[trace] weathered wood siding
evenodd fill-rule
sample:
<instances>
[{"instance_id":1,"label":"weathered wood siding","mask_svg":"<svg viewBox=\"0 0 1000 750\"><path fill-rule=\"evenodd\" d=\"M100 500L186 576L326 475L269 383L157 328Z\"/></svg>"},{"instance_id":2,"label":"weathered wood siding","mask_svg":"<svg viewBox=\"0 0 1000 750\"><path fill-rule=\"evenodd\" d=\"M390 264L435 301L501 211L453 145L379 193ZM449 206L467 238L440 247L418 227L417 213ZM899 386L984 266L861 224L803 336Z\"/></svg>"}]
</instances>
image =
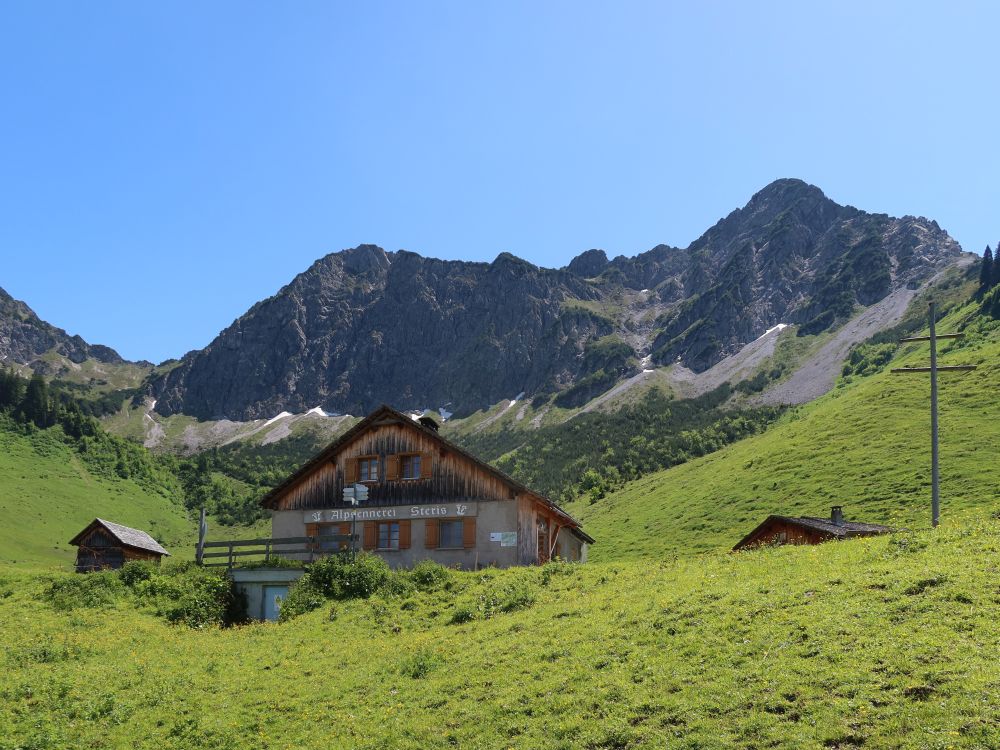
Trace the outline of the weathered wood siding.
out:
<instances>
[{"instance_id":1,"label":"weathered wood siding","mask_svg":"<svg viewBox=\"0 0 1000 750\"><path fill-rule=\"evenodd\" d=\"M351 461L364 456L377 456L379 460L379 481L364 484L369 488L368 505L395 505L456 500L481 501L513 499L512 491L501 479L460 454L453 451L419 429L395 420L387 420L374 425L347 444L330 461L316 467L278 497L274 507L278 510L301 510L341 507L346 475ZM420 453L423 463L430 462L429 477L418 479L385 479L389 457L407 453Z\"/></svg>"},{"instance_id":2,"label":"weathered wood siding","mask_svg":"<svg viewBox=\"0 0 1000 750\"><path fill-rule=\"evenodd\" d=\"M161 556L153 551L138 549L123 545L109 534L103 528L96 528L84 537L79 543L76 561L76 567L78 571L120 568L126 562L137 560L147 560L159 562Z\"/></svg>"},{"instance_id":3,"label":"weathered wood siding","mask_svg":"<svg viewBox=\"0 0 1000 750\"><path fill-rule=\"evenodd\" d=\"M745 549L758 546L774 544L819 544L830 539L832 535L816 530L806 528L786 521L776 520L771 520L754 534L751 538L739 545L738 549Z\"/></svg>"}]
</instances>

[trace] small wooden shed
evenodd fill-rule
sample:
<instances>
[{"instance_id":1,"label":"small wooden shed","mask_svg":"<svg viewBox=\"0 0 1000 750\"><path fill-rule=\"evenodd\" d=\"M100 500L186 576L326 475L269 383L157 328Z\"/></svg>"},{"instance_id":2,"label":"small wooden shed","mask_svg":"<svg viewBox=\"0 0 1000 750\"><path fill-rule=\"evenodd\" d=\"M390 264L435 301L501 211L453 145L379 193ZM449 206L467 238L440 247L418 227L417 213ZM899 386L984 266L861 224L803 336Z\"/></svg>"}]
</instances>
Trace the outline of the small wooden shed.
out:
<instances>
[{"instance_id":1,"label":"small wooden shed","mask_svg":"<svg viewBox=\"0 0 1000 750\"><path fill-rule=\"evenodd\" d=\"M171 554L146 532L101 519L96 518L69 542L77 547L76 572L83 572L120 568L127 562L135 560L150 560L159 563L162 556Z\"/></svg>"},{"instance_id":2,"label":"small wooden shed","mask_svg":"<svg viewBox=\"0 0 1000 750\"><path fill-rule=\"evenodd\" d=\"M830 540L884 534L893 531L890 527L869 523L851 522L844 520L841 506L833 506L830 518L770 516L733 547L733 552L759 546L782 544L818 544Z\"/></svg>"}]
</instances>

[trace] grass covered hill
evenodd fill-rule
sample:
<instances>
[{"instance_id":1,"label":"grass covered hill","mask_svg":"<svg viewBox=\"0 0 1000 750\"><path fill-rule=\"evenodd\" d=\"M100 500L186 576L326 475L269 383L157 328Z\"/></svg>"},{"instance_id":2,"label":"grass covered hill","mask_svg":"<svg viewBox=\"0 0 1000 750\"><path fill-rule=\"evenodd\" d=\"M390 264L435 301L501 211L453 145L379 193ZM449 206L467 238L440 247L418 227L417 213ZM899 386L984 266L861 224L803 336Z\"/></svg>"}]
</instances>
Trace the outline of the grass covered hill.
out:
<instances>
[{"instance_id":1,"label":"grass covered hill","mask_svg":"<svg viewBox=\"0 0 1000 750\"><path fill-rule=\"evenodd\" d=\"M96 516L148 531L176 555L177 548L193 546L196 538L196 525L170 497L167 488L161 490L93 468L67 441L60 427L26 432L0 417L0 512L5 520L0 525L0 565L19 564L33 567L71 564L77 551L66 543Z\"/></svg>"},{"instance_id":2,"label":"grass covered hill","mask_svg":"<svg viewBox=\"0 0 1000 750\"><path fill-rule=\"evenodd\" d=\"M0 686L0 748L147 748L159 750L317 748L399 749L468 748L980 748L1000 746L1000 596L997 585L1000 522L986 517L960 524L949 521L941 529L811 547L787 547L680 559L456 573L362 599L334 602L284 623L201 630L173 624L125 595L68 599L70 574L42 577L6 571L0 577L0 629L5 635Z\"/></svg>"},{"instance_id":3,"label":"grass covered hill","mask_svg":"<svg viewBox=\"0 0 1000 750\"><path fill-rule=\"evenodd\" d=\"M592 504L582 499L569 507L598 542L591 551L594 560L668 556L729 548L770 514L827 516L831 505L842 504L849 519L916 528L930 525L930 464L929 375L893 375L889 367L926 365L929 355L928 344L896 345L879 340L858 347L844 368L845 375L836 389L818 400L785 413L770 429L703 457L636 481ZM968 373L943 373L939 375L942 489L942 513L946 518L972 511L1000 509L996 449L1000 444L1000 402L994 395L1000 378L1000 322L978 314L977 302L954 309L939 325L939 332L965 330L965 340L940 346L939 364L977 364L978 370Z\"/></svg>"}]
</instances>

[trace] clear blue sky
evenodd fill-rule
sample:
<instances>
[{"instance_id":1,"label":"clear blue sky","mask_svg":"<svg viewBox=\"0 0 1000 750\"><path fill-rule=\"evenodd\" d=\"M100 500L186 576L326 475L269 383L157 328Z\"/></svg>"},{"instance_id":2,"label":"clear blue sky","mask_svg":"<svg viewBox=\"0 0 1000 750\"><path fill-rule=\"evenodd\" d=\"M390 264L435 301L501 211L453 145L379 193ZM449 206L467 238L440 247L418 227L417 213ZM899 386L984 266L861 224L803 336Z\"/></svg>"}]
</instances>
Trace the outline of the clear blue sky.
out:
<instances>
[{"instance_id":1,"label":"clear blue sky","mask_svg":"<svg viewBox=\"0 0 1000 750\"><path fill-rule=\"evenodd\" d=\"M256 301L273 293L319 256L364 242L446 258L490 260L505 249L540 265L560 266L591 246L631 255L661 243L685 245L771 180L791 175L814 183L836 200L872 211L932 216L972 252L1000 240L1000 12L996 3L843 2L551 2L455 3L98 2L11 0L0 4L0 285L51 322L131 357L158 361L204 345Z\"/></svg>"}]
</instances>

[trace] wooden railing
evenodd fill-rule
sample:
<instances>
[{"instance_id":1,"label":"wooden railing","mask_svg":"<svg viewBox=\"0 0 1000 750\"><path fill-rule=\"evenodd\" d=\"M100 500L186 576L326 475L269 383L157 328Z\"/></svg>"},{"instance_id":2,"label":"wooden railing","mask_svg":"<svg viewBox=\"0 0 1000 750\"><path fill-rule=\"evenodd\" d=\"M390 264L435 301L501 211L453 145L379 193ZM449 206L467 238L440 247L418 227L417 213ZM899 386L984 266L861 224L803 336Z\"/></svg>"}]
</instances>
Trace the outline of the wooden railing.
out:
<instances>
[{"instance_id":1,"label":"wooden railing","mask_svg":"<svg viewBox=\"0 0 1000 750\"><path fill-rule=\"evenodd\" d=\"M237 558L262 557L264 562L274 557L290 555L308 555L308 562L312 562L316 557L339 551L343 543L353 544L357 539L357 535L344 534L327 536L311 536L204 542L203 548L210 551L201 551L197 556L197 563L206 567L225 567L231 570L237 562ZM215 562L215 560L223 557L225 561ZM213 562L204 562L210 557Z\"/></svg>"}]
</instances>

